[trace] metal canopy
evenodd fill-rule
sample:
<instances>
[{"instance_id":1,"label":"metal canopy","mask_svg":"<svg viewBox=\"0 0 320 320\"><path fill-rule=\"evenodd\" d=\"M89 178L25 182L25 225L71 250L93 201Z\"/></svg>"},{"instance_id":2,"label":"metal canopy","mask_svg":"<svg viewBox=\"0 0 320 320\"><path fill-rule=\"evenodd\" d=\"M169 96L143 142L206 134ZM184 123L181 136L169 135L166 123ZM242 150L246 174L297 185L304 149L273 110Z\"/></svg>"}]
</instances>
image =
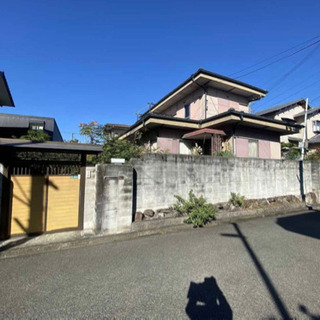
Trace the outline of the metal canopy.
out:
<instances>
[{"instance_id":1,"label":"metal canopy","mask_svg":"<svg viewBox=\"0 0 320 320\"><path fill-rule=\"evenodd\" d=\"M187 133L183 135L182 139L195 140L197 140L202 139L206 137L209 138L213 135L217 135L224 136L226 135L224 131L222 130L212 129L206 128L208 129L203 129L197 130Z\"/></svg>"}]
</instances>

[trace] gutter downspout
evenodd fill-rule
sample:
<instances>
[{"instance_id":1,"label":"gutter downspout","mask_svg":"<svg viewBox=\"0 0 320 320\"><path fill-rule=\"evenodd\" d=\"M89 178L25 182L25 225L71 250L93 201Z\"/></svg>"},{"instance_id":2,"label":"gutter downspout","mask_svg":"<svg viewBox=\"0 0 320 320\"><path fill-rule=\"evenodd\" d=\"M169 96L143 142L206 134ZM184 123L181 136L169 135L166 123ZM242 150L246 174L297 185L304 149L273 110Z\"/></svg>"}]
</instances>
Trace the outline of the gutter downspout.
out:
<instances>
[{"instance_id":1,"label":"gutter downspout","mask_svg":"<svg viewBox=\"0 0 320 320\"><path fill-rule=\"evenodd\" d=\"M194 83L198 86L204 90L205 99L204 114L204 119L208 118L207 117L207 89L202 85L196 82L196 80L194 78L194 74L192 74L191 78L193 82Z\"/></svg>"}]
</instances>

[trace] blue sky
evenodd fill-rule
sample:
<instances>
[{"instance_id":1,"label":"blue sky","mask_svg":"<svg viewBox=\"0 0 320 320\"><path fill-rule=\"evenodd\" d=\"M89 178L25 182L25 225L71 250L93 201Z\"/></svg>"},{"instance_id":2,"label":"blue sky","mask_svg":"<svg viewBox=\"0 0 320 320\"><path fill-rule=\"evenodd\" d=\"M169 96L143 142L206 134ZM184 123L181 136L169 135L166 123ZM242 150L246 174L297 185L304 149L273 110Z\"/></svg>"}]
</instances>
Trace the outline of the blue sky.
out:
<instances>
[{"instance_id":1,"label":"blue sky","mask_svg":"<svg viewBox=\"0 0 320 320\"><path fill-rule=\"evenodd\" d=\"M55 117L65 139L70 139L73 132L78 137L79 123L95 120L101 123L117 123L132 124L136 119L135 112L143 112L148 102L155 102L182 82L200 67L227 76L310 39L320 35L320 0L263 1L213 0L205 1L170 1L74 0L18 1L2 1L0 27L1 32L0 69L5 73L17 108L3 108L1 112ZM312 107L320 104L320 46L313 47L262 70L238 79L271 91L268 97L252 106L258 110L302 97L310 97Z\"/></svg>"}]
</instances>

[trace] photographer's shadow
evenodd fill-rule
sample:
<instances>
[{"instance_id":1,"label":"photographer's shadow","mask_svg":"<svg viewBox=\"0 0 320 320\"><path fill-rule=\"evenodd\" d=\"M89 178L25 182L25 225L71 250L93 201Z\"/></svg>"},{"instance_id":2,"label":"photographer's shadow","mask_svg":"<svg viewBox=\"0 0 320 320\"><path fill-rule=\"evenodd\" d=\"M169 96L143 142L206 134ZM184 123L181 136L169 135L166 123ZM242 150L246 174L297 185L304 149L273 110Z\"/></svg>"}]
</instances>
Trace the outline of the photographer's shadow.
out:
<instances>
[{"instance_id":1,"label":"photographer's shadow","mask_svg":"<svg viewBox=\"0 0 320 320\"><path fill-rule=\"evenodd\" d=\"M197 283L191 282L187 296L189 300L185 310L190 319L224 319L228 320L232 319L233 315L232 310L225 297L223 293L220 289L214 277L206 278L203 283Z\"/></svg>"}]
</instances>

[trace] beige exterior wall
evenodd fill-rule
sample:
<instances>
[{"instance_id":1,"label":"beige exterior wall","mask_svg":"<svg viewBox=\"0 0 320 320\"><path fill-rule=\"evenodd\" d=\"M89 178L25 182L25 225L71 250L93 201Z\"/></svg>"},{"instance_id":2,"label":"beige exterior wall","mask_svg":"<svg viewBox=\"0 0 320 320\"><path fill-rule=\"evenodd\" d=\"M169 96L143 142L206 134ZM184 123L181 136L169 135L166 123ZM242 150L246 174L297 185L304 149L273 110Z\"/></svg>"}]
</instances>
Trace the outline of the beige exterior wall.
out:
<instances>
[{"instance_id":1,"label":"beige exterior wall","mask_svg":"<svg viewBox=\"0 0 320 320\"><path fill-rule=\"evenodd\" d=\"M304 111L304 107L297 105L299 106L297 106L293 108L289 108L291 109L279 113L274 116L274 119L278 120L282 120L282 118L286 118L294 120L294 116L303 111Z\"/></svg>"},{"instance_id":2,"label":"beige exterior wall","mask_svg":"<svg viewBox=\"0 0 320 320\"><path fill-rule=\"evenodd\" d=\"M179 154L190 155L193 153L191 151L192 147L192 142L182 141L180 141L179 148Z\"/></svg>"},{"instance_id":3,"label":"beige exterior wall","mask_svg":"<svg viewBox=\"0 0 320 320\"><path fill-rule=\"evenodd\" d=\"M271 141L270 143L271 153L271 159L281 159L281 146L279 142L275 142Z\"/></svg>"},{"instance_id":4,"label":"beige exterior wall","mask_svg":"<svg viewBox=\"0 0 320 320\"><path fill-rule=\"evenodd\" d=\"M308 115L307 120L307 132L306 139L310 139L316 135L318 133L314 132L313 131L313 121L317 121L316 120L320 121L320 113L318 113L314 114ZM289 137L293 137L298 138L302 140L303 138L303 134L304 128L302 128L299 133L290 135L282 136L281 138L281 142L289 142ZM295 119L297 122L297 124L304 125L304 116L302 116L300 117ZM300 107L301 111L298 111L296 114L302 111L304 111L304 108ZM286 117L284 115L285 113L282 114L282 117ZM299 110L298 108L294 108L294 109Z\"/></svg>"},{"instance_id":5,"label":"beige exterior wall","mask_svg":"<svg viewBox=\"0 0 320 320\"><path fill-rule=\"evenodd\" d=\"M310 139L319 133L313 132L313 121L320 121L320 114L318 113L315 114L310 116L308 116L307 121L307 139Z\"/></svg>"}]
</instances>

